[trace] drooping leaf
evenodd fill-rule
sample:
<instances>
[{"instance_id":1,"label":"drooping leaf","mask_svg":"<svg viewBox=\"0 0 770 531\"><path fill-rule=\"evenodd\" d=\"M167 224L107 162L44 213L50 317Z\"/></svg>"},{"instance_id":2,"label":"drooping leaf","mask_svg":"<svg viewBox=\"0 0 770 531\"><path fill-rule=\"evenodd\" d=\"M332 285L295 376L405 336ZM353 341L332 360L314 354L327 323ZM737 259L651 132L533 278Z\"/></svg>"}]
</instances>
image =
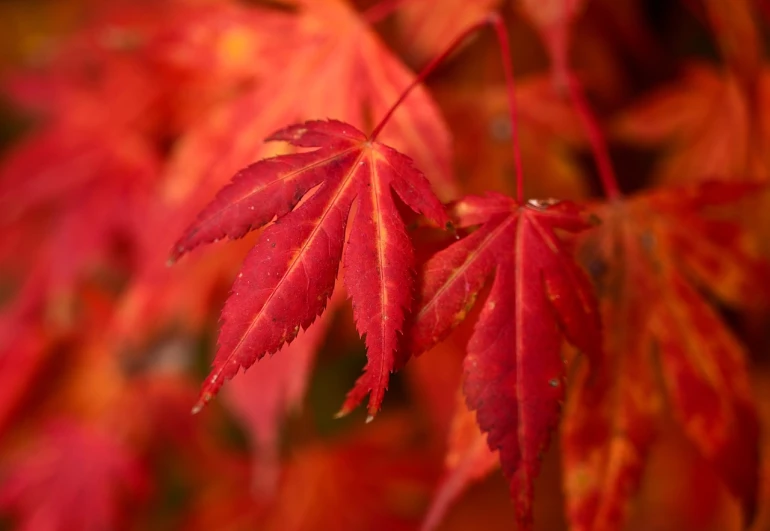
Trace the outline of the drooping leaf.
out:
<instances>
[{"instance_id":1,"label":"drooping leaf","mask_svg":"<svg viewBox=\"0 0 770 531\"><path fill-rule=\"evenodd\" d=\"M345 286L354 306L354 315L360 335L365 335L369 359L365 372L347 398L342 412L349 411L371 391L368 410L372 416L379 408L394 361L397 336L410 305L413 261L411 243L394 201L393 192L415 212L422 213L440 225L445 225L447 217L424 176L413 166L411 160L391 148L370 140L354 127L334 120L291 126L272 135L269 140L283 140L299 147L318 147L315 151L282 156L258 162L239 172L200 215L171 252L173 259L201 244L227 237L236 238L277 218L263 233L245 262L222 313L222 325L214 368L203 388L201 405L214 395L226 379L295 338L301 327L305 330L324 309L334 286L351 206L357 203L345 256Z\"/></svg>"},{"instance_id":2,"label":"drooping leaf","mask_svg":"<svg viewBox=\"0 0 770 531\"><path fill-rule=\"evenodd\" d=\"M625 523L629 499L637 488L664 400L681 429L743 506L746 518L751 519L757 486L757 425L743 349L701 291L730 306L761 304L767 293L762 284L767 269L753 256L736 224L708 217L703 212L709 205L728 204L757 187L713 183L698 187L660 191L602 205L595 210L605 223L581 243L588 269L597 275L607 333L605 347L609 360L602 373L593 378L580 373L570 394L562 436L566 472L565 479L569 517L574 529L616 529Z\"/></svg>"},{"instance_id":3,"label":"drooping leaf","mask_svg":"<svg viewBox=\"0 0 770 531\"><path fill-rule=\"evenodd\" d=\"M591 375L586 364L580 364L569 387L561 430L562 456L565 468L564 489L567 499L567 516L572 530L601 530L622 529L627 519L631 500L639 484L657 427L656 417L661 411L661 398L656 391L654 376L649 361L651 354L647 331L633 326L639 311L635 304L638 300L629 298L623 306L602 304L602 319L606 334L605 349L608 353L607 362ZM640 290L636 297L648 296L651 292ZM629 275L633 275L634 266L629 264Z\"/></svg>"},{"instance_id":4,"label":"drooping leaf","mask_svg":"<svg viewBox=\"0 0 770 531\"><path fill-rule=\"evenodd\" d=\"M523 527L530 526L534 478L539 470L539 457L548 444L551 431L557 423L564 384L564 365L559 354L563 335L596 362L600 354L600 332L598 311L589 281L573 261L554 231L578 232L590 226L575 204L532 201L522 205L501 194L491 194L486 197L469 197L456 204L453 210L458 227L482 226L477 230L436 255L425 264L421 293L408 343L412 352L419 353L445 337L466 315L475 302L476 295L491 275L494 281L468 346L464 366L464 391L469 407L476 412L479 426L487 434L489 449L500 451L500 461L516 504L518 520Z\"/></svg>"}]
</instances>

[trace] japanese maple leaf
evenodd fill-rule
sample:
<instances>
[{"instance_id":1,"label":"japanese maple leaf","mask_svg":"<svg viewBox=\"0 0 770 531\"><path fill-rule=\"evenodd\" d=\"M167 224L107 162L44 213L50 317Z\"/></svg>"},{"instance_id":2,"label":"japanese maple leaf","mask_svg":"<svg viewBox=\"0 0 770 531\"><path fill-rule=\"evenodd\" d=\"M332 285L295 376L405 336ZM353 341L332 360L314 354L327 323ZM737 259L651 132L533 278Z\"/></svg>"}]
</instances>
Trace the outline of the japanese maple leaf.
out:
<instances>
[{"instance_id":1,"label":"japanese maple leaf","mask_svg":"<svg viewBox=\"0 0 770 531\"><path fill-rule=\"evenodd\" d=\"M413 81L414 76L382 42L361 17L343 1L306 2L293 12L273 12L270 17L260 17L266 11L242 7L209 7L218 15L184 17L183 30L157 42L156 50L167 60L177 59L179 68L194 79L229 78L234 72L225 52L211 60L209 54L179 57L180 42L201 39L220 50L236 34L235 40L251 43L262 51L253 61L258 62L248 74L256 80L211 109L178 141L164 176L159 202L168 215L157 223L164 230L154 231L156 242L158 232L175 235L184 230L196 214L236 171L256 160L287 151L281 144L261 142L269 134L289 123L332 115L361 129L367 127L368 116L382 115L403 90ZM437 107L424 87L417 87L396 111L380 138L413 158L429 179L439 184L436 191L443 198L453 197L454 191L450 158L450 136ZM143 280L131 287L150 295L157 286L178 284L174 272L165 271L160 258L149 258L143 279L153 277L152 286ZM159 243L164 257L174 240ZM280 26L278 46L274 48L275 26ZM246 15L240 22L233 20L235 11ZM258 75L269 70L270 76Z\"/></svg>"},{"instance_id":2,"label":"japanese maple leaf","mask_svg":"<svg viewBox=\"0 0 770 531\"><path fill-rule=\"evenodd\" d=\"M606 335L607 364L591 377L579 371L566 408L562 437L569 518L574 529L618 529L625 522L629 500L636 490L664 401L688 438L718 474L730 492L742 502L748 519L752 513L757 484L757 425L743 349L702 292L730 306L760 304L767 295L761 280L767 276L766 267L756 260L736 224L704 215L706 206L730 203L752 190L752 186L714 183L693 188L657 191L601 205L596 210L604 225L585 237L580 248L589 268L598 277Z\"/></svg>"},{"instance_id":3,"label":"japanese maple leaf","mask_svg":"<svg viewBox=\"0 0 770 531\"><path fill-rule=\"evenodd\" d=\"M501 464L516 503L519 522L524 527L531 525L531 507L534 478L539 468L539 456L548 444L551 430L557 423L560 403L563 396L564 365L560 356L561 334L595 361L600 353L599 315L589 281L573 261L554 231L578 232L590 226L574 204L531 201L523 205L498 193L484 197L471 196L457 203L453 210L457 225L461 227L482 226L473 233L436 254L425 266L420 297L408 343L411 352L419 353L445 337L454 326L464 319L488 277L494 275L494 281L468 346L464 366L464 391L469 407L476 412L479 427L487 434L489 449L499 451Z\"/></svg>"},{"instance_id":4,"label":"japanese maple leaf","mask_svg":"<svg viewBox=\"0 0 770 531\"><path fill-rule=\"evenodd\" d=\"M412 164L410 159L387 146L372 140L352 126L338 121L316 121L288 127L273 134L268 140L284 140L298 147L319 149L309 152L280 156L255 163L238 173L201 214L172 250L173 259L199 245L226 237L236 238L277 218L262 234L245 261L222 312L222 324L214 367L203 388L201 405L210 399L229 377L295 338L301 328L306 329L324 309L334 286L351 208L355 201L356 208L344 259L346 289L352 300L359 334L365 334L369 360L363 374L343 406L343 413L351 409L371 391L369 410L371 416L379 409L394 362L397 334L410 307L413 259L412 247L393 197L394 191L408 207L443 226L448 219L424 176Z\"/></svg>"},{"instance_id":5,"label":"japanese maple leaf","mask_svg":"<svg viewBox=\"0 0 770 531\"><path fill-rule=\"evenodd\" d=\"M123 528L118 495L142 496L146 489L146 478L141 466L132 454L112 437L88 426L83 426L71 421L60 420L47 426L37 444L27 449L6 468L4 480L0 489L0 508L18 515L19 530L94 530Z\"/></svg>"}]
</instances>

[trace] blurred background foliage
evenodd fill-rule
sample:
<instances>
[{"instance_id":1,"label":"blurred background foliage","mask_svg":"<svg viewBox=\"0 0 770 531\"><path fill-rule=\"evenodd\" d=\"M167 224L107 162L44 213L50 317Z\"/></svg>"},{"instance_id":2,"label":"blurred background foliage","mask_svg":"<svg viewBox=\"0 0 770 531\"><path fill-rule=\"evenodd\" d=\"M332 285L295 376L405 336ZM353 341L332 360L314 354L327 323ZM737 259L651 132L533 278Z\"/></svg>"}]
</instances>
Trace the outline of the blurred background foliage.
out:
<instances>
[{"instance_id":1,"label":"blurred background foliage","mask_svg":"<svg viewBox=\"0 0 770 531\"><path fill-rule=\"evenodd\" d=\"M167 271L162 265L172 240L240 164L266 155L258 128L237 141L254 144L253 155L226 156L216 150L231 139L201 127L217 109L278 68L261 44L262 10L238 24L228 19L257 8L292 14L294 2L35 0L1 0L0 5L0 72L6 89L0 107L0 142L6 158L3 166L0 259L0 505L5 529L49 530L116 529L418 529L442 472L464 347L473 325L468 319L449 340L393 376L382 414L369 425L361 409L340 420L333 417L363 364L364 348L355 331L349 307L340 299L316 331L304 332L290 350L262 361L227 385L221 396L196 417L189 414L214 351L219 312L253 236L198 252ZM590 0L576 23L573 60L602 122L620 131L610 139L623 190L631 192L653 184L671 147L624 140L621 117L642 97L676 82L687 64L697 60L716 66L723 61L699 7L665 0ZM426 83L452 134L452 168L463 193L514 190L506 105L496 43L486 31L461 50ZM485 9L500 6L510 30L521 105L521 134L528 197L591 198L601 193L584 137L568 105L548 96L548 57L533 26L511 2L478 2ZM680 433L665 422L646 468L629 526L631 530L738 529L738 508ZM407 10L376 23L375 30L409 69L417 70L449 40L466 19L448 20L434 6L433 31ZM495 474L471 486L448 513L440 530L512 529L513 511L502 476ZM756 396L765 425L770 421L767 316L730 315L753 357ZM553 443L537 483L535 517L538 529L566 529L558 445ZM186 181L210 150L216 177ZM766 492L756 529L768 524ZM444 244L417 233L427 250ZM356 1L353 7L362 12L376 2ZM218 29L204 31L208 15ZM18 145L37 143L21 156ZM219 20L208 14L226 5Z\"/></svg>"}]
</instances>

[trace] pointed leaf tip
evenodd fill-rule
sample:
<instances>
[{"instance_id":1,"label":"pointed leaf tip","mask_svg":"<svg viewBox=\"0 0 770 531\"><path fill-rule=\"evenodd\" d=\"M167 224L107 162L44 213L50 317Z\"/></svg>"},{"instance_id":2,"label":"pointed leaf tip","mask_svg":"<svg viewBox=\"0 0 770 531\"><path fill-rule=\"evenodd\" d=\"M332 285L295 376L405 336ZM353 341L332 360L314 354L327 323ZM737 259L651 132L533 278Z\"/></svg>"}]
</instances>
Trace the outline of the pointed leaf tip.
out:
<instances>
[{"instance_id":1,"label":"pointed leaf tip","mask_svg":"<svg viewBox=\"0 0 770 531\"><path fill-rule=\"evenodd\" d=\"M210 401L213 397L213 394L205 390L201 395L196 403L193 407L191 411L192 415L198 414Z\"/></svg>"},{"instance_id":2,"label":"pointed leaf tip","mask_svg":"<svg viewBox=\"0 0 770 531\"><path fill-rule=\"evenodd\" d=\"M195 404L191 410L191 415L195 415L199 413L203 408L206 405L200 401Z\"/></svg>"}]
</instances>

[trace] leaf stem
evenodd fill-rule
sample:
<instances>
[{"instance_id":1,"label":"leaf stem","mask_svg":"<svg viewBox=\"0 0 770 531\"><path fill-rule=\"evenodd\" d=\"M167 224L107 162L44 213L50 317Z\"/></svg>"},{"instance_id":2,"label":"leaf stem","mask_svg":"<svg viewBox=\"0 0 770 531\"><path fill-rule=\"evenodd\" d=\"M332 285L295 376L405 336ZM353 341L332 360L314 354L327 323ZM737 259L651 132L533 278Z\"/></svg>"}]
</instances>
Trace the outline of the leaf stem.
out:
<instances>
[{"instance_id":1,"label":"leaf stem","mask_svg":"<svg viewBox=\"0 0 770 531\"><path fill-rule=\"evenodd\" d=\"M505 77L507 94L509 105L509 114L511 126L511 138L516 177L517 188L516 193L516 200L520 203L524 200L523 185L523 173L519 143L518 138L518 124L517 107L514 78L512 68L512 61L508 34L502 19L497 13L493 13L488 17L490 22L493 26L496 34L501 54L502 64Z\"/></svg>"},{"instance_id":2,"label":"leaf stem","mask_svg":"<svg viewBox=\"0 0 770 531\"><path fill-rule=\"evenodd\" d=\"M566 82L572 104L587 135L596 164L604 192L608 199L616 199L622 195L619 188L617 178L609 154L606 140L597 120L590 107L585 97L581 83L571 72L567 71Z\"/></svg>"},{"instance_id":3,"label":"leaf stem","mask_svg":"<svg viewBox=\"0 0 770 531\"><path fill-rule=\"evenodd\" d=\"M567 88L573 109L576 113L587 136L605 195L609 199L615 199L622 196L608 150L607 143L601 128L584 94L582 83L572 72L569 63L569 48L571 32L569 31L570 17L564 17L559 21L560 25L551 37L544 36L551 60L554 84L560 89Z\"/></svg>"},{"instance_id":4,"label":"leaf stem","mask_svg":"<svg viewBox=\"0 0 770 531\"><path fill-rule=\"evenodd\" d=\"M510 48L507 30L501 17L497 12L491 12L481 20L469 27L453 40L446 50L429 62L419 73L412 83L407 87L373 130L369 138L374 141L396 110L408 96L414 88L421 84L429 75L471 35L488 25L494 28L501 54L509 104L509 112L511 124L511 137L517 184L516 200L523 202L523 174L518 137L518 122L514 80L511 62Z\"/></svg>"},{"instance_id":5,"label":"leaf stem","mask_svg":"<svg viewBox=\"0 0 770 531\"><path fill-rule=\"evenodd\" d=\"M473 25L468 28L452 41L445 51L430 61L419 73L409 86L404 90L396 101L386 113L377 126L375 127L370 136L370 140L375 140L395 111L415 88L421 84L439 65L457 48L471 35L481 28L488 24L488 21L485 19Z\"/></svg>"}]
</instances>

